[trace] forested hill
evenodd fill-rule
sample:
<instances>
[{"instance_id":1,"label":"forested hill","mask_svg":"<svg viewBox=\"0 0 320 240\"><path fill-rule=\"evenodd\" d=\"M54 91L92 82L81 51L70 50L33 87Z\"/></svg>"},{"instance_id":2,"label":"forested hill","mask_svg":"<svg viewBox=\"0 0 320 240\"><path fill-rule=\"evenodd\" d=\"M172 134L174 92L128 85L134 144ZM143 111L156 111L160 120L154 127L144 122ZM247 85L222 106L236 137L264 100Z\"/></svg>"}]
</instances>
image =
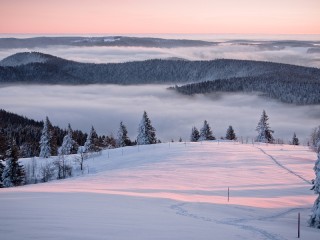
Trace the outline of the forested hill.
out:
<instances>
[{"instance_id":1,"label":"forested hill","mask_svg":"<svg viewBox=\"0 0 320 240\"><path fill-rule=\"evenodd\" d=\"M29 53L24 52L12 55L0 61L0 83L30 83L53 84L137 84L169 83L171 84L200 82L211 80L250 77L261 77L275 81L283 81L284 77L293 81L301 81L317 83L320 81L320 69L285 64L256 61L223 59L207 61L165 60L153 60L119 63L102 64L82 63L67 60L46 54L33 52Z\"/></svg>"},{"instance_id":2,"label":"forested hill","mask_svg":"<svg viewBox=\"0 0 320 240\"><path fill-rule=\"evenodd\" d=\"M39 122L4 110L0 108L0 159L4 154L8 147L8 143L13 139L19 148L19 157L29 157L38 156L40 150L39 143L43 126L43 121ZM63 138L66 134L66 130L64 130L56 126L52 126L51 130L54 138L52 149L54 155L55 153L56 155L57 147L61 145ZM77 143L83 145L86 139L86 134L76 129L73 133L73 137Z\"/></svg>"},{"instance_id":3,"label":"forested hill","mask_svg":"<svg viewBox=\"0 0 320 240\"><path fill-rule=\"evenodd\" d=\"M133 47L151 47L163 48L186 47L194 47L213 46L217 44L216 42L211 42L199 40L175 39L165 39L161 38L141 37L117 36L93 37L84 37L74 36L56 37L52 36L50 37L43 37L21 38L0 38L0 49L17 48L29 48L45 47L62 46L66 46L91 47L95 46L102 47L100 46L112 47L116 46Z\"/></svg>"},{"instance_id":4,"label":"forested hill","mask_svg":"<svg viewBox=\"0 0 320 240\"><path fill-rule=\"evenodd\" d=\"M286 103L292 103L301 105L312 104L320 104L320 83L319 79L310 79L302 75L297 75L293 77L289 74L281 72L276 73L271 73L259 76L243 77L201 82L172 87L171 89L173 89L180 93L188 95L199 94L203 94L217 92L241 92L248 93L252 92L256 93L258 92L264 96L276 99Z\"/></svg>"}]
</instances>

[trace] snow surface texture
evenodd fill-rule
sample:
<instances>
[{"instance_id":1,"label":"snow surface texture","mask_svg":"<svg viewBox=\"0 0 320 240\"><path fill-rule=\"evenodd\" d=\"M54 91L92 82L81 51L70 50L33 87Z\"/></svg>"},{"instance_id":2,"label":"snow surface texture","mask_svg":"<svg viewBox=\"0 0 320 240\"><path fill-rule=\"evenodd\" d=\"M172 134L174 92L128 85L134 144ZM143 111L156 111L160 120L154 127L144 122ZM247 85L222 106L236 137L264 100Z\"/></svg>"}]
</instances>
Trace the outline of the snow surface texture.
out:
<instances>
[{"instance_id":1,"label":"snow surface texture","mask_svg":"<svg viewBox=\"0 0 320 240\"><path fill-rule=\"evenodd\" d=\"M316 157L315 153L302 146L274 145L249 145L230 142L213 141L193 143L169 143L121 148L103 151L101 155L88 159L85 164L87 168L86 174L69 179L0 190L0 228L1 240L30 239L139 239L229 239L269 239L274 240L293 239L297 238L297 214L301 212L301 239L315 240L320 238L320 230L308 227L307 223L314 200L316 196L309 190L311 186L309 182L314 176L313 168ZM227 201L227 191L230 187L230 202ZM25 159L24 164L31 160Z\"/></svg>"}]
</instances>

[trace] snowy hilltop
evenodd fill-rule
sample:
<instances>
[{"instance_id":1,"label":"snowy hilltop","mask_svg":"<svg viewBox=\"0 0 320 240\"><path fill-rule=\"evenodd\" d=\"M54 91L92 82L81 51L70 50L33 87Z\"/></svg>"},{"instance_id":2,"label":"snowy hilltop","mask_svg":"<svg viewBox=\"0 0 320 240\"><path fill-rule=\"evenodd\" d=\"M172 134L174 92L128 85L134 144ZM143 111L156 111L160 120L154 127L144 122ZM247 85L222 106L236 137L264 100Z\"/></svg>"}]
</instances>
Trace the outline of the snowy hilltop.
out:
<instances>
[{"instance_id":1,"label":"snowy hilltop","mask_svg":"<svg viewBox=\"0 0 320 240\"><path fill-rule=\"evenodd\" d=\"M1 239L5 240L46 238L65 239L140 239L212 239L213 235L216 239L270 239L275 240L293 239L297 237L297 216L301 214L301 239L315 240L319 238L320 230L307 226L312 206L316 196L310 191L316 154L303 146L263 144L243 144L231 141L204 141L192 143L167 143L127 147L105 150L86 159L82 172L78 160L79 155L67 155L65 160L73 166L74 177L67 179L0 190L0 225ZM21 159L19 163L24 165L30 174L40 175L44 173L43 169L55 161L57 157Z\"/></svg>"}]
</instances>

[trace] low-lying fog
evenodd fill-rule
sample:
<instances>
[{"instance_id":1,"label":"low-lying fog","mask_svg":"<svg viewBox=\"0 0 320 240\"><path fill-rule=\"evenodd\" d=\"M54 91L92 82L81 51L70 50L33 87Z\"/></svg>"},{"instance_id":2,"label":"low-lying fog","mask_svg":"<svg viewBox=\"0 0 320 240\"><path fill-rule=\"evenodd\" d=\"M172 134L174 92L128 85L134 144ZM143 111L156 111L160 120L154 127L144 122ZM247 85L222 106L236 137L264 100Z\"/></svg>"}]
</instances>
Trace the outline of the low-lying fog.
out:
<instances>
[{"instance_id":1,"label":"low-lying fog","mask_svg":"<svg viewBox=\"0 0 320 240\"><path fill-rule=\"evenodd\" d=\"M292 64L313 67L320 67L320 52L319 47L320 35L307 35L303 37L295 35L284 37L280 37L276 35L264 36L236 35L225 36L213 35L191 35L175 36L157 35L152 37L206 40L218 43L209 47L187 47L165 48L135 47L109 47L97 46L93 47L61 46L42 47L32 48L1 49L0 54L0 60L13 54L18 52L31 51L37 51L80 62L101 63L112 63L152 59L181 58L189 60L209 60L225 58L235 59L267 61ZM315 47L318 51L309 51ZM283 42L283 40L296 40L294 41ZM26 35L25 37L33 37Z\"/></svg>"},{"instance_id":2,"label":"low-lying fog","mask_svg":"<svg viewBox=\"0 0 320 240\"><path fill-rule=\"evenodd\" d=\"M121 120L127 127L130 138L135 139L137 135L137 129L144 110L146 110L156 130L157 137L163 141L173 140L177 141L181 136L183 140L188 140L193 126L201 128L204 120L208 121L216 137L224 136L228 126L232 124L238 136L252 137L256 135L255 129L260 118L262 110L265 109L269 117L270 127L275 131L274 138L281 138L286 141L290 140L295 131L301 142L305 142L312 129L320 124L320 105L314 106L299 106L283 104L276 101L258 97L254 95L230 94L220 94L189 96L183 96L172 91L166 90L167 86L161 85L126 86L106 85L72 86L46 86L31 85L27 86L9 86L1 88L0 101L0 108L38 120L42 120L48 115L53 124L65 128L69 122L74 129L79 129L88 132L92 124L100 134L108 135L111 133L116 134Z\"/></svg>"}]
</instances>

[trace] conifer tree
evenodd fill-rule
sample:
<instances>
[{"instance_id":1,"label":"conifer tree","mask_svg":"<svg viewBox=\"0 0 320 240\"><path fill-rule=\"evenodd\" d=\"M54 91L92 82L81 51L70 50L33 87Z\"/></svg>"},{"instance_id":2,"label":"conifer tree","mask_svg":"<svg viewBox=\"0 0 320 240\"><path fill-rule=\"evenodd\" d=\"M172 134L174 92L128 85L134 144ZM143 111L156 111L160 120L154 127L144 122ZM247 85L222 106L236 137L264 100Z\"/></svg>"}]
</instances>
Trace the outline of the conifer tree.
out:
<instances>
[{"instance_id":1,"label":"conifer tree","mask_svg":"<svg viewBox=\"0 0 320 240\"><path fill-rule=\"evenodd\" d=\"M292 141L292 145L299 145L299 140L296 135L296 133L294 133L293 136Z\"/></svg>"},{"instance_id":2,"label":"conifer tree","mask_svg":"<svg viewBox=\"0 0 320 240\"><path fill-rule=\"evenodd\" d=\"M5 154L5 153L7 149L7 144L5 135L0 129L0 160L2 159L3 161Z\"/></svg>"},{"instance_id":3,"label":"conifer tree","mask_svg":"<svg viewBox=\"0 0 320 240\"><path fill-rule=\"evenodd\" d=\"M310 138L311 136L311 148L315 151L317 152L320 151L320 126L316 127L318 128L314 128L312 132Z\"/></svg>"},{"instance_id":4,"label":"conifer tree","mask_svg":"<svg viewBox=\"0 0 320 240\"><path fill-rule=\"evenodd\" d=\"M5 167L5 165L4 165L2 160L0 158L0 188L3 188L4 187L3 182L3 174Z\"/></svg>"},{"instance_id":5,"label":"conifer tree","mask_svg":"<svg viewBox=\"0 0 320 240\"><path fill-rule=\"evenodd\" d=\"M99 139L97 134L96 131L92 125L92 127L90 133L88 134L87 139L84 146L87 153L88 152L98 152L100 150L99 147Z\"/></svg>"},{"instance_id":6,"label":"conifer tree","mask_svg":"<svg viewBox=\"0 0 320 240\"><path fill-rule=\"evenodd\" d=\"M62 146L58 149L59 155L67 155L71 154L72 149L75 143L75 142L72 137L73 133L72 129L70 124L68 124L68 126L67 135L64 136Z\"/></svg>"},{"instance_id":7,"label":"conifer tree","mask_svg":"<svg viewBox=\"0 0 320 240\"><path fill-rule=\"evenodd\" d=\"M191 132L190 141L193 142L197 142L199 140L200 136L200 134L197 128L195 127L193 127Z\"/></svg>"},{"instance_id":8,"label":"conifer tree","mask_svg":"<svg viewBox=\"0 0 320 240\"><path fill-rule=\"evenodd\" d=\"M312 227L320 229L320 152L318 152L318 158L315 164L314 169L316 178L313 181L313 186L311 190L313 190L315 194L317 194L318 195L314 203L312 210L312 214L309 220L309 225Z\"/></svg>"},{"instance_id":9,"label":"conifer tree","mask_svg":"<svg viewBox=\"0 0 320 240\"><path fill-rule=\"evenodd\" d=\"M227 130L226 135L226 139L229 140L236 140L236 135L232 126L230 125Z\"/></svg>"},{"instance_id":10,"label":"conifer tree","mask_svg":"<svg viewBox=\"0 0 320 240\"><path fill-rule=\"evenodd\" d=\"M258 130L258 135L256 139L257 142L272 143L274 142L274 137L273 139L272 133L274 133L274 131L270 129L268 121L269 119L264 109L263 111L260 120L256 129L257 132Z\"/></svg>"},{"instance_id":11,"label":"conifer tree","mask_svg":"<svg viewBox=\"0 0 320 240\"><path fill-rule=\"evenodd\" d=\"M214 137L211 129L207 121L205 119L203 126L200 131L200 136L199 140L215 140L215 137Z\"/></svg>"},{"instance_id":12,"label":"conifer tree","mask_svg":"<svg viewBox=\"0 0 320 240\"><path fill-rule=\"evenodd\" d=\"M124 125L122 121L121 120L120 125L117 136L117 145L118 147L122 147L131 145L131 142L127 135L128 134L126 126Z\"/></svg>"},{"instance_id":13,"label":"conifer tree","mask_svg":"<svg viewBox=\"0 0 320 240\"><path fill-rule=\"evenodd\" d=\"M148 117L146 111L144 111L142 119L139 125L138 131L137 142L138 145L154 144L157 143L155 128L152 126L151 121Z\"/></svg>"},{"instance_id":14,"label":"conifer tree","mask_svg":"<svg viewBox=\"0 0 320 240\"><path fill-rule=\"evenodd\" d=\"M25 174L23 166L20 165L18 161L19 157L19 150L17 146L16 147L15 139L10 142L9 148L6 152L5 159L6 165L3 172L2 176L3 182L4 187L9 187L22 185L24 181L24 176Z\"/></svg>"},{"instance_id":15,"label":"conifer tree","mask_svg":"<svg viewBox=\"0 0 320 240\"><path fill-rule=\"evenodd\" d=\"M51 148L50 144L52 136L51 134L50 127L51 124L48 117L46 117L43 128L40 140L40 153L39 157L46 158L50 157L51 155Z\"/></svg>"},{"instance_id":16,"label":"conifer tree","mask_svg":"<svg viewBox=\"0 0 320 240\"><path fill-rule=\"evenodd\" d=\"M117 143L116 144L116 139L114 137L112 133L108 136L106 136L103 143L105 147L107 147L109 149L115 148Z\"/></svg>"}]
</instances>

